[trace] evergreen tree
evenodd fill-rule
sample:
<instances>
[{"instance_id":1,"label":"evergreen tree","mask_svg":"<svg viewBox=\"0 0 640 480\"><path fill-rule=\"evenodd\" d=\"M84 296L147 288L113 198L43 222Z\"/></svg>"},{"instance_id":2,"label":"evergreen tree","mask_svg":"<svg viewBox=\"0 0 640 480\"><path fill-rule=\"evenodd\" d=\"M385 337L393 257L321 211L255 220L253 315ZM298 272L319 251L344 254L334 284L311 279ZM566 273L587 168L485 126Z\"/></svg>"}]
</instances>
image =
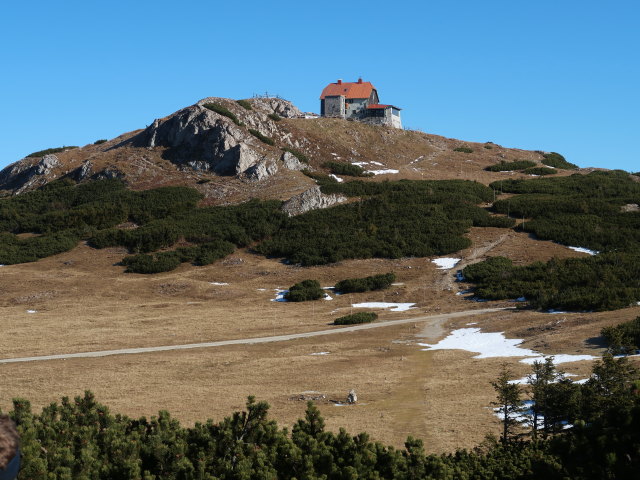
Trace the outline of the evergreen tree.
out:
<instances>
[{"instance_id":1,"label":"evergreen tree","mask_svg":"<svg viewBox=\"0 0 640 480\"><path fill-rule=\"evenodd\" d=\"M513 378L513 373L508 367L505 362L502 366L501 372L497 380L491 383L497 395L496 401L491 404L498 406L498 412L502 418L503 432L500 440L505 444L509 443L510 439L515 436L515 431L519 424L518 417L521 413L523 404L519 385L510 383Z\"/></svg>"}]
</instances>

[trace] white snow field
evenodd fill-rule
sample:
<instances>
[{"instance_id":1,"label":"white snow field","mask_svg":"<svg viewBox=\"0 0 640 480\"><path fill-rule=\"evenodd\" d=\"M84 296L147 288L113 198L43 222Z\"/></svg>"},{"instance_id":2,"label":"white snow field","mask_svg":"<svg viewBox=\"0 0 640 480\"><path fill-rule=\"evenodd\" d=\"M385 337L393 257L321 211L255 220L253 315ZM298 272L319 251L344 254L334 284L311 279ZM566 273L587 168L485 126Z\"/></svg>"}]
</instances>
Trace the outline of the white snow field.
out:
<instances>
[{"instance_id":1,"label":"white snow field","mask_svg":"<svg viewBox=\"0 0 640 480\"><path fill-rule=\"evenodd\" d=\"M405 311L414 308L415 303L401 303L379 302L366 302L364 303L351 304L353 308L388 308L392 311L396 312Z\"/></svg>"},{"instance_id":2,"label":"white snow field","mask_svg":"<svg viewBox=\"0 0 640 480\"><path fill-rule=\"evenodd\" d=\"M535 351L518 346L524 341L520 339L507 339L502 332L481 332L480 328L465 328L452 331L446 338L434 345L419 343L425 350L445 350L458 349L478 353L474 358L511 357L532 357L521 360L522 363L532 364L536 360L543 361L545 356ZM560 354L554 356L554 363L558 364L586 360L591 360L597 358L590 355L576 355Z\"/></svg>"},{"instance_id":3,"label":"white snow field","mask_svg":"<svg viewBox=\"0 0 640 480\"><path fill-rule=\"evenodd\" d=\"M449 269L454 268L456 264L460 262L462 260L459 258L443 257L441 258L433 259L432 262L438 266L438 269Z\"/></svg>"},{"instance_id":4,"label":"white snow field","mask_svg":"<svg viewBox=\"0 0 640 480\"><path fill-rule=\"evenodd\" d=\"M345 182L344 181L344 180L336 175L334 174L332 174L328 175L333 178L339 183Z\"/></svg>"},{"instance_id":5,"label":"white snow field","mask_svg":"<svg viewBox=\"0 0 640 480\"><path fill-rule=\"evenodd\" d=\"M224 282L208 282L212 285L217 286L225 286L229 285L228 283Z\"/></svg>"}]
</instances>

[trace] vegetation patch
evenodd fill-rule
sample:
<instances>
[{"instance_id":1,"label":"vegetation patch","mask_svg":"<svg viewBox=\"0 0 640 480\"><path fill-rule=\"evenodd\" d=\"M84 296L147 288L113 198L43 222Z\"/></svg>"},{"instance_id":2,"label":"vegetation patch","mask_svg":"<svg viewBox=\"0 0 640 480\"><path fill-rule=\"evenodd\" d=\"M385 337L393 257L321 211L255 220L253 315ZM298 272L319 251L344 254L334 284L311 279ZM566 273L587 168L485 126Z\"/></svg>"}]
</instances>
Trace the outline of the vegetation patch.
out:
<instances>
[{"instance_id":1,"label":"vegetation patch","mask_svg":"<svg viewBox=\"0 0 640 480\"><path fill-rule=\"evenodd\" d=\"M337 318L334 322L335 325L348 325L357 324L370 323L376 320L379 316L374 312L359 312L357 313L348 315Z\"/></svg>"},{"instance_id":2,"label":"vegetation patch","mask_svg":"<svg viewBox=\"0 0 640 480\"><path fill-rule=\"evenodd\" d=\"M553 240L566 245L578 246L600 251L619 251L636 252L640 251L640 212L626 212L621 209L626 204L640 203L640 183L633 181L625 172L593 172L588 175L577 174L565 177L518 180L509 180L494 182L489 186L499 191L520 194L511 198L496 201L492 208L496 212L527 219L518 229L533 233L541 240Z\"/></svg>"},{"instance_id":3,"label":"vegetation patch","mask_svg":"<svg viewBox=\"0 0 640 480\"><path fill-rule=\"evenodd\" d=\"M56 147L47 149L40 151L34 152L26 156L29 157L41 157L49 154L53 154L62 152L67 150L79 148L76 146L64 146L60 147Z\"/></svg>"},{"instance_id":4,"label":"vegetation patch","mask_svg":"<svg viewBox=\"0 0 640 480\"><path fill-rule=\"evenodd\" d=\"M299 302L321 299L325 293L317 280L312 280L308 279L293 285L284 296L285 300L293 302Z\"/></svg>"},{"instance_id":5,"label":"vegetation patch","mask_svg":"<svg viewBox=\"0 0 640 480\"><path fill-rule=\"evenodd\" d=\"M544 167L533 167L531 168L526 168L523 172L523 173L531 175L545 176L548 175L557 174L557 170L552 168Z\"/></svg>"},{"instance_id":6,"label":"vegetation patch","mask_svg":"<svg viewBox=\"0 0 640 480\"><path fill-rule=\"evenodd\" d=\"M622 354L635 354L640 348L640 316L634 320L622 323L616 326L606 327L602 329L601 334L607 343L610 352L615 355Z\"/></svg>"},{"instance_id":7,"label":"vegetation patch","mask_svg":"<svg viewBox=\"0 0 640 480\"><path fill-rule=\"evenodd\" d=\"M241 99L243 100L236 100L236 103L245 109L249 111L253 110L251 103L247 100L245 99Z\"/></svg>"},{"instance_id":8,"label":"vegetation patch","mask_svg":"<svg viewBox=\"0 0 640 480\"><path fill-rule=\"evenodd\" d=\"M452 150L456 152L469 153L473 153L473 149L467 146L463 146L455 148Z\"/></svg>"},{"instance_id":9,"label":"vegetation patch","mask_svg":"<svg viewBox=\"0 0 640 480\"><path fill-rule=\"evenodd\" d=\"M485 170L494 172L507 171L514 171L521 170L537 166L535 162L527 160L516 160L511 162L501 161L497 164L486 167Z\"/></svg>"},{"instance_id":10,"label":"vegetation patch","mask_svg":"<svg viewBox=\"0 0 640 480\"><path fill-rule=\"evenodd\" d=\"M386 274L382 274L361 278L346 279L338 282L335 286L335 290L341 293L357 293L376 290L387 289L396 279L395 273L388 273Z\"/></svg>"},{"instance_id":11,"label":"vegetation patch","mask_svg":"<svg viewBox=\"0 0 640 480\"><path fill-rule=\"evenodd\" d=\"M267 115L270 119L277 122L282 120L282 118L278 115L274 113L271 113Z\"/></svg>"},{"instance_id":12,"label":"vegetation patch","mask_svg":"<svg viewBox=\"0 0 640 480\"><path fill-rule=\"evenodd\" d=\"M273 139L269 137L264 135L257 130L249 128L249 132L254 136L264 143L272 146L275 145L275 141Z\"/></svg>"},{"instance_id":13,"label":"vegetation patch","mask_svg":"<svg viewBox=\"0 0 640 480\"><path fill-rule=\"evenodd\" d=\"M476 182L464 181L419 181L367 182L358 181L341 183L324 181L320 177L319 182L324 193L340 193L350 196L365 197L361 200L324 209L311 211L288 219L276 233L256 247L258 251L270 256L287 258L290 262L306 266L326 264L354 258L398 258L408 256L423 257L451 253L468 247L471 241L463 235L472 226L510 227L514 225L513 219L489 215L488 211L477 206L478 203L487 202L493 200L493 190Z\"/></svg>"},{"instance_id":14,"label":"vegetation patch","mask_svg":"<svg viewBox=\"0 0 640 480\"><path fill-rule=\"evenodd\" d=\"M295 156L300 162L307 164L309 163L307 156L298 150L288 147L283 147L283 151L288 152Z\"/></svg>"},{"instance_id":15,"label":"vegetation patch","mask_svg":"<svg viewBox=\"0 0 640 480\"><path fill-rule=\"evenodd\" d=\"M540 309L563 309L577 311L597 311L612 310L626 307L640 301L640 255L616 252L583 258L554 259L546 263L538 262L525 266L518 267L513 265L510 259L503 257L494 257L482 262L465 267L462 273L465 279L478 285L475 292L479 298L494 300L514 299L524 297L530 306Z\"/></svg>"},{"instance_id":16,"label":"vegetation patch","mask_svg":"<svg viewBox=\"0 0 640 480\"><path fill-rule=\"evenodd\" d=\"M342 428L337 433L327 428L318 408L309 401L304 417L296 422L291 429L281 427L268 416L269 405L249 397L245 409L219 421L205 420L187 428L163 409L157 416L134 418L112 413L89 392L72 400L66 397L43 408L40 414L33 411L27 399L15 398L9 416L15 420L21 437L21 478L86 478L97 479L162 478L243 479L276 478L284 480L324 478L333 480L352 478L375 479L531 479L536 478L586 480L636 478L640 466L638 426L640 422L640 397L637 393L638 372L624 358L616 359L608 355L593 365L593 374L583 386L561 377L548 362L534 366L530 387L535 413L545 419L539 431L518 426L514 417L521 413L523 405L521 387L508 382L512 379L507 369L494 383L498 408L506 412L501 440L490 437L478 448L442 454L426 454L422 440L408 437L403 448L395 448L371 441L367 433L352 435Z\"/></svg>"},{"instance_id":17,"label":"vegetation patch","mask_svg":"<svg viewBox=\"0 0 640 480\"><path fill-rule=\"evenodd\" d=\"M578 166L569 162L560 154L555 152L549 153L543 153L543 158L542 163L549 166L556 168L563 169L575 169L579 168Z\"/></svg>"},{"instance_id":18,"label":"vegetation patch","mask_svg":"<svg viewBox=\"0 0 640 480\"><path fill-rule=\"evenodd\" d=\"M219 104L215 103L207 103L202 106L219 114L224 116L232 120L235 124L239 126L245 125L240 121L236 115L225 107Z\"/></svg>"},{"instance_id":19,"label":"vegetation patch","mask_svg":"<svg viewBox=\"0 0 640 480\"><path fill-rule=\"evenodd\" d=\"M366 173L364 169L360 166L345 162L331 161L322 163L322 167L330 170L333 174L337 175L341 175L357 177L369 177L374 175L371 173Z\"/></svg>"},{"instance_id":20,"label":"vegetation patch","mask_svg":"<svg viewBox=\"0 0 640 480\"><path fill-rule=\"evenodd\" d=\"M99 139L94 142L94 145L99 145L107 142L109 140L105 139Z\"/></svg>"}]
</instances>

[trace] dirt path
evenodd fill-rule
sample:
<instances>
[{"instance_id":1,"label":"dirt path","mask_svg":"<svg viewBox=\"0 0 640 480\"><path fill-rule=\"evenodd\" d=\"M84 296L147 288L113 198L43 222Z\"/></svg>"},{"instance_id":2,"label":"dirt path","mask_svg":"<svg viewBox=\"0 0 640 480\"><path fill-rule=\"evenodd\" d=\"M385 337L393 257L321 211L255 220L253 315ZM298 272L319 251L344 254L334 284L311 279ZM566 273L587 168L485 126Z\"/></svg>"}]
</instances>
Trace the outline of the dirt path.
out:
<instances>
[{"instance_id":1,"label":"dirt path","mask_svg":"<svg viewBox=\"0 0 640 480\"><path fill-rule=\"evenodd\" d=\"M233 345L278 342L320 336L352 332L395 325L428 321L441 322L449 319L508 310L507 308L487 308L448 313L375 323L336 328L325 330L283 335L218 341L177 345L109 350L61 354L16 358L0 359L1 364L79 358L91 358L118 355L137 354L163 351L218 347Z\"/></svg>"},{"instance_id":2,"label":"dirt path","mask_svg":"<svg viewBox=\"0 0 640 480\"><path fill-rule=\"evenodd\" d=\"M456 270L461 270L469 265L477 262L490 251L505 241L509 237L509 233L505 233L494 241L479 247L474 247L472 250L470 255L460 261L456 266ZM442 290L452 290L455 282L455 276L449 271L447 271L438 282L438 284Z\"/></svg>"}]
</instances>

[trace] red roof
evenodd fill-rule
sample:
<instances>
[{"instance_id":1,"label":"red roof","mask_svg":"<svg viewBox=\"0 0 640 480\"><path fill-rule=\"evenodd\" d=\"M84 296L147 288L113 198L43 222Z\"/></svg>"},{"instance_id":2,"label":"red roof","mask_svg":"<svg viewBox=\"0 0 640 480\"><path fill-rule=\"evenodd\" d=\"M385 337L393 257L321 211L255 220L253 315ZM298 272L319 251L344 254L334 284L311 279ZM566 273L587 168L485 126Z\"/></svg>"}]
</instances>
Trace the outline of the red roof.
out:
<instances>
[{"instance_id":1,"label":"red roof","mask_svg":"<svg viewBox=\"0 0 640 480\"><path fill-rule=\"evenodd\" d=\"M400 108L393 105L379 104L370 104L365 108L370 109L379 109L394 108L398 110L402 110Z\"/></svg>"},{"instance_id":2,"label":"red roof","mask_svg":"<svg viewBox=\"0 0 640 480\"><path fill-rule=\"evenodd\" d=\"M338 82L330 84L323 89L320 99L323 99L327 96L337 96L342 95L349 99L355 99L370 98L372 91L376 88L369 82L364 82L360 80L357 82L343 82L339 80Z\"/></svg>"}]
</instances>

